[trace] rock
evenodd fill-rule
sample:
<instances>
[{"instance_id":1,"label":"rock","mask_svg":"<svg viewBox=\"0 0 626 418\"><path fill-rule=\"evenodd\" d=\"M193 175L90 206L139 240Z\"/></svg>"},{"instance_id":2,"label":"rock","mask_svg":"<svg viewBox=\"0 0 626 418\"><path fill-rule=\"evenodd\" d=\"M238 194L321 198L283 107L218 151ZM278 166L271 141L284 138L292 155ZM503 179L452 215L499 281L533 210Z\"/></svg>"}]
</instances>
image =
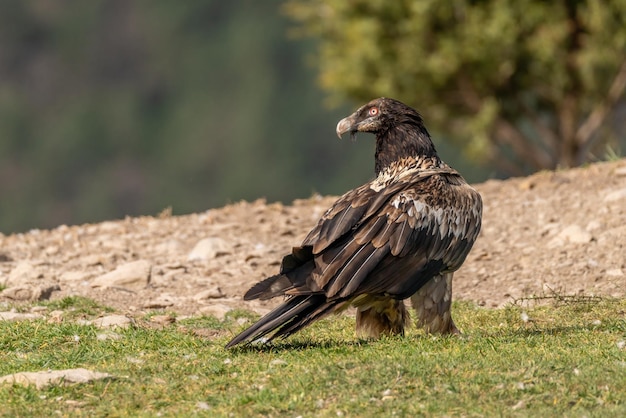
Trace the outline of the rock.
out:
<instances>
[{"instance_id":1,"label":"rock","mask_svg":"<svg viewBox=\"0 0 626 418\"><path fill-rule=\"evenodd\" d=\"M0 296L9 299L16 301L25 301L36 300L34 297L35 290L31 287L21 285L23 286L15 286L7 288L0 292Z\"/></svg>"},{"instance_id":2,"label":"rock","mask_svg":"<svg viewBox=\"0 0 626 418\"><path fill-rule=\"evenodd\" d=\"M93 274L88 273L84 271L65 271L60 273L59 278L59 282L79 282L88 280Z\"/></svg>"},{"instance_id":3,"label":"rock","mask_svg":"<svg viewBox=\"0 0 626 418\"><path fill-rule=\"evenodd\" d=\"M61 310L54 310L48 313L48 322L51 323L59 323L63 322L63 317L65 313L65 311Z\"/></svg>"},{"instance_id":4,"label":"rock","mask_svg":"<svg viewBox=\"0 0 626 418\"><path fill-rule=\"evenodd\" d=\"M87 266L91 266L104 265L106 262L108 257L102 254L88 254L81 257L82 264L83 264Z\"/></svg>"},{"instance_id":5,"label":"rock","mask_svg":"<svg viewBox=\"0 0 626 418\"><path fill-rule=\"evenodd\" d=\"M510 409L515 410L517 410L526 408L526 404L524 400L520 400Z\"/></svg>"},{"instance_id":6,"label":"rock","mask_svg":"<svg viewBox=\"0 0 626 418\"><path fill-rule=\"evenodd\" d=\"M604 202L612 202L626 198L626 188L622 188L611 192L607 194L604 198Z\"/></svg>"},{"instance_id":7,"label":"rock","mask_svg":"<svg viewBox=\"0 0 626 418\"><path fill-rule=\"evenodd\" d=\"M288 362L284 360L280 359L275 359L269 362L270 367L275 366L284 366L288 365Z\"/></svg>"},{"instance_id":8,"label":"rock","mask_svg":"<svg viewBox=\"0 0 626 418\"><path fill-rule=\"evenodd\" d=\"M525 191L533 189L536 185L535 183L535 179L531 177L530 177L521 181L518 185L519 189Z\"/></svg>"},{"instance_id":9,"label":"rock","mask_svg":"<svg viewBox=\"0 0 626 418\"><path fill-rule=\"evenodd\" d=\"M199 241L188 255L188 261L205 260L209 260L221 255L230 254L230 247L224 239L217 237L209 237Z\"/></svg>"},{"instance_id":10,"label":"rock","mask_svg":"<svg viewBox=\"0 0 626 418\"><path fill-rule=\"evenodd\" d=\"M121 340L123 337L119 334L112 331L105 331L107 332L98 333L95 338L99 341L114 340Z\"/></svg>"},{"instance_id":11,"label":"rock","mask_svg":"<svg viewBox=\"0 0 626 418\"><path fill-rule=\"evenodd\" d=\"M611 269L606 271L606 275L612 277L620 277L624 276L624 272L619 268L615 268L617 269Z\"/></svg>"},{"instance_id":12,"label":"rock","mask_svg":"<svg viewBox=\"0 0 626 418\"><path fill-rule=\"evenodd\" d=\"M591 220L587 225L585 229L589 232L602 228L602 223L597 220Z\"/></svg>"},{"instance_id":13,"label":"rock","mask_svg":"<svg viewBox=\"0 0 626 418\"><path fill-rule=\"evenodd\" d=\"M83 368L75 368L77 369L55 370L32 372L23 372L7 375L0 377L0 383L20 384L26 386L31 385L35 385L37 389L41 389L51 385L60 384L66 385L76 383L88 383L97 380L112 378L114 377L107 373L94 372Z\"/></svg>"},{"instance_id":14,"label":"rock","mask_svg":"<svg viewBox=\"0 0 626 418\"><path fill-rule=\"evenodd\" d=\"M43 276L43 274L29 262L21 262L12 269L4 283L1 283L6 286L14 286L21 285L26 283L30 283L37 280Z\"/></svg>"},{"instance_id":15,"label":"rock","mask_svg":"<svg viewBox=\"0 0 626 418\"><path fill-rule=\"evenodd\" d=\"M60 290L59 286L55 284L49 284L51 285L35 286L20 285L7 288L0 292L0 296L17 301L37 301L50 299L52 292Z\"/></svg>"},{"instance_id":16,"label":"rock","mask_svg":"<svg viewBox=\"0 0 626 418\"><path fill-rule=\"evenodd\" d=\"M150 318L150 322L160 325L168 325L174 323L176 320L176 318L170 315L155 315Z\"/></svg>"},{"instance_id":17,"label":"rock","mask_svg":"<svg viewBox=\"0 0 626 418\"><path fill-rule=\"evenodd\" d=\"M164 298L160 298L162 299L158 299L149 301L141 306L145 309L163 309L171 306L175 304L172 300Z\"/></svg>"},{"instance_id":18,"label":"rock","mask_svg":"<svg viewBox=\"0 0 626 418\"><path fill-rule=\"evenodd\" d=\"M98 277L91 284L92 287L101 287L105 288L110 287L118 287L130 290L140 290L145 288L148 284L150 280L151 267L151 263L145 260L139 260L118 266L115 270Z\"/></svg>"},{"instance_id":19,"label":"rock","mask_svg":"<svg viewBox=\"0 0 626 418\"><path fill-rule=\"evenodd\" d=\"M99 328L112 328L116 327L123 328L127 328L133 325L133 320L123 315L108 315L110 316L105 316L97 319L92 322L92 324Z\"/></svg>"},{"instance_id":20,"label":"rock","mask_svg":"<svg viewBox=\"0 0 626 418\"><path fill-rule=\"evenodd\" d=\"M9 321L33 320L38 319L42 319L43 317L42 315L30 313L7 312L0 312L0 320Z\"/></svg>"},{"instance_id":21,"label":"rock","mask_svg":"<svg viewBox=\"0 0 626 418\"><path fill-rule=\"evenodd\" d=\"M590 242L594 237L588 232L584 230L578 225L570 225L564 229L559 233L558 237L568 242L582 244Z\"/></svg>"},{"instance_id":22,"label":"rock","mask_svg":"<svg viewBox=\"0 0 626 418\"><path fill-rule=\"evenodd\" d=\"M218 319L223 319L228 312L232 310L232 307L227 305L221 304L213 304L206 306L202 307L199 309L202 314L216 317Z\"/></svg>"},{"instance_id":23,"label":"rock","mask_svg":"<svg viewBox=\"0 0 626 418\"><path fill-rule=\"evenodd\" d=\"M195 295L194 299L198 300L213 299L218 299L226 297L219 287L213 287L215 288L205 290L200 292Z\"/></svg>"},{"instance_id":24,"label":"rock","mask_svg":"<svg viewBox=\"0 0 626 418\"><path fill-rule=\"evenodd\" d=\"M210 405L206 402L200 401L196 403L196 408L200 410L206 411L211 409Z\"/></svg>"}]
</instances>

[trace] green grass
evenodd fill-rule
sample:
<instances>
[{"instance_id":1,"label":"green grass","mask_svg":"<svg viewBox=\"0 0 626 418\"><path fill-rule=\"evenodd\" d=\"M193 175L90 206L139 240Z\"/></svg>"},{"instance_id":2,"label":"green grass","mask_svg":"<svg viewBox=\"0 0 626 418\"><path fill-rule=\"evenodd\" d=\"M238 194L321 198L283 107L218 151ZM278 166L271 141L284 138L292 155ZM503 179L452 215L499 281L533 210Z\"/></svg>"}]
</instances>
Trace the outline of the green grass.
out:
<instances>
[{"instance_id":1,"label":"green grass","mask_svg":"<svg viewBox=\"0 0 626 418\"><path fill-rule=\"evenodd\" d=\"M147 326L147 317L134 328L116 331L121 339L100 341L96 336L103 331L68 319L57 325L43 320L16 323L0 322L0 375L18 372L82 367L115 375L116 379L71 386L55 385L42 390L14 385L0 385L0 416L284 416L553 416L626 417L626 349L619 343L626 340L626 300L580 301L533 308L511 307L498 310L483 309L468 303L454 304L455 320L465 333L463 337L432 337L411 330L405 337L384 338L375 342L355 340L352 317L342 317L323 321L294 336L270 346L224 350L223 345L241 328L236 319L252 316L243 312L235 312L222 321L207 317L179 321L161 329ZM70 309L74 318L96 315L107 310L88 300L77 298L50 304L49 309ZM525 312L530 320L521 320Z\"/></svg>"}]
</instances>

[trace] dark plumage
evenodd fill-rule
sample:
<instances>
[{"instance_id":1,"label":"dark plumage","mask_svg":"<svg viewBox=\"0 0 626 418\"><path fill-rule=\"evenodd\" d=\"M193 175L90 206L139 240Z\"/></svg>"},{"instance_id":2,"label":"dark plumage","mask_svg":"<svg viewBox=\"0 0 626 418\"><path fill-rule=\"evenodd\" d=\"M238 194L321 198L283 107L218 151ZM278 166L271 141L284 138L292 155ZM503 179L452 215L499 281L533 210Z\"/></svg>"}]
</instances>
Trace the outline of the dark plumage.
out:
<instances>
[{"instance_id":1,"label":"dark plumage","mask_svg":"<svg viewBox=\"0 0 626 418\"><path fill-rule=\"evenodd\" d=\"M427 331L445 333L458 332L450 315L452 274L462 265L478 234L481 226L482 204L480 196L462 177L439 158L421 117L415 110L396 100L381 97L361 107L353 114L337 123L337 134L367 132L376 134L375 179L339 198L299 246L283 258L280 273L256 284L245 294L244 299L267 299L281 295L287 296L286 301L229 342L227 347L265 337L269 340L290 335L326 315L338 312L353 304L357 309L357 331L361 336L376 337L382 334L402 334L409 318L403 300L409 298L417 313L418 325Z\"/></svg>"}]
</instances>

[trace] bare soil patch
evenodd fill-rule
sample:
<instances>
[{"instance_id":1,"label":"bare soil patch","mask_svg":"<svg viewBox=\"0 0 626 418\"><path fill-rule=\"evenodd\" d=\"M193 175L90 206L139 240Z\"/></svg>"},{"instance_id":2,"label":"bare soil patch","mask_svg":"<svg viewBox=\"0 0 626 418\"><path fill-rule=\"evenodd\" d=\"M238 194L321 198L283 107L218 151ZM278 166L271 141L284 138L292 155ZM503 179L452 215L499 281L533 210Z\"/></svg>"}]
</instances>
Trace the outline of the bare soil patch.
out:
<instances>
[{"instance_id":1,"label":"bare soil patch","mask_svg":"<svg viewBox=\"0 0 626 418\"><path fill-rule=\"evenodd\" d=\"M315 196L286 205L262 201L244 202L185 216L144 217L75 226L60 226L52 230L36 230L21 234L0 235L0 284L5 288L0 295L0 304L37 299L57 299L72 295L86 296L127 313L135 314L164 309L183 315L212 314L220 316L232 308L243 308L263 313L281 300L244 302L241 297L252 284L278 271L281 258L299 243L336 198ZM625 159L566 171L542 172L529 177L487 182L475 185L483 197L485 206L482 232L466 263L455 275L454 298L471 300L488 307L498 307L519 298L556 292L569 295L626 297L626 163ZM111 272L134 261L139 270L124 279L111 279Z\"/></svg>"}]
</instances>

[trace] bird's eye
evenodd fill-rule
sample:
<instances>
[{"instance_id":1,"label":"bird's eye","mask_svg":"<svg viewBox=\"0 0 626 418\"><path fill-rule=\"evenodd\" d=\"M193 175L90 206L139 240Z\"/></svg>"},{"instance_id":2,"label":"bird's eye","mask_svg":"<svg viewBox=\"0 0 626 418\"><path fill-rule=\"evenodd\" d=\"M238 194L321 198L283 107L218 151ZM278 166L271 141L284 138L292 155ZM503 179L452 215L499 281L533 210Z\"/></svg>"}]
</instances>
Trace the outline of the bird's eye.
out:
<instances>
[{"instance_id":1,"label":"bird's eye","mask_svg":"<svg viewBox=\"0 0 626 418\"><path fill-rule=\"evenodd\" d=\"M379 111L379 109L377 107L373 107L369 109L368 114L370 116L374 116L378 115Z\"/></svg>"}]
</instances>

